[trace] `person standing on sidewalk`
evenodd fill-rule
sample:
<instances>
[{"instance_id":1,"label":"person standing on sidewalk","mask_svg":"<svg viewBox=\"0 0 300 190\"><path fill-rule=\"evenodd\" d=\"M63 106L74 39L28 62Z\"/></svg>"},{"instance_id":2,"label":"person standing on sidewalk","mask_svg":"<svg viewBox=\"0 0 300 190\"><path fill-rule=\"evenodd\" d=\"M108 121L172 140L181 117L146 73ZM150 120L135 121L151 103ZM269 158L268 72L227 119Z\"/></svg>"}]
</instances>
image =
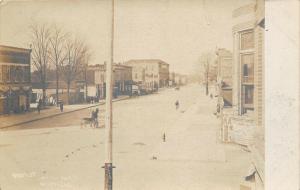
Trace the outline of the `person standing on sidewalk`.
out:
<instances>
[{"instance_id":1,"label":"person standing on sidewalk","mask_svg":"<svg viewBox=\"0 0 300 190\"><path fill-rule=\"evenodd\" d=\"M99 109L97 108L95 112L94 113L94 118L95 122L94 120L95 124L95 127L98 128L99 127L98 118Z\"/></svg>"},{"instance_id":2,"label":"person standing on sidewalk","mask_svg":"<svg viewBox=\"0 0 300 190\"><path fill-rule=\"evenodd\" d=\"M60 111L63 112L63 106L64 106L62 101L60 104Z\"/></svg>"},{"instance_id":3,"label":"person standing on sidewalk","mask_svg":"<svg viewBox=\"0 0 300 190\"><path fill-rule=\"evenodd\" d=\"M37 105L38 114L40 114L40 104Z\"/></svg>"},{"instance_id":4,"label":"person standing on sidewalk","mask_svg":"<svg viewBox=\"0 0 300 190\"><path fill-rule=\"evenodd\" d=\"M179 107L179 103L178 99L175 103L176 109L176 111Z\"/></svg>"},{"instance_id":5,"label":"person standing on sidewalk","mask_svg":"<svg viewBox=\"0 0 300 190\"><path fill-rule=\"evenodd\" d=\"M42 104L42 100L40 99L39 99L37 107L38 113L40 114Z\"/></svg>"}]
</instances>

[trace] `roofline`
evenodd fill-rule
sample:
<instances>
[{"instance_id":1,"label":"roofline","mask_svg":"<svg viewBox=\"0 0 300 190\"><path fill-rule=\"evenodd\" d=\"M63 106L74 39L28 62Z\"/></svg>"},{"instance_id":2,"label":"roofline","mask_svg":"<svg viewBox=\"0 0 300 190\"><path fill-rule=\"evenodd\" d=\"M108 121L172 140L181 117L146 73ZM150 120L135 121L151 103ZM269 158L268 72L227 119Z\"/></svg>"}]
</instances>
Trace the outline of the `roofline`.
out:
<instances>
[{"instance_id":1,"label":"roofline","mask_svg":"<svg viewBox=\"0 0 300 190\"><path fill-rule=\"evenodd\" d=\"M106 69L105 66L105 64L96 64L94 65L88 65L88 69L99 69L100 68L104 70ZM114 63L113 66L116 67L124 67L130 69L132 69L132 67L127 65L120 64Z\"/></svg>"},{"instance_id":2,"label":"roofline","mask_svg":"<svg viewBox=\"0 0 300 190\"><path fill-rule=\"evenodd\" d=\"M31 49L29 49L17 47L12 46L0 45L0 51L2 47L3 48L14 49L18 50L31 52Z\"/></svg>"},{"instance_id":3,"label":"roofline","mask_svg":"<svg viewBox=\"0 0 300 190\"><path fill-rule=\"evenodd\" d=\"M127 61L126 60L125 64L131 62L136 62L141 61L145 62L150 61L154 61L165 64L170 65L164 61L160 59L131 59Z\"/></svg>"}]
</instances>

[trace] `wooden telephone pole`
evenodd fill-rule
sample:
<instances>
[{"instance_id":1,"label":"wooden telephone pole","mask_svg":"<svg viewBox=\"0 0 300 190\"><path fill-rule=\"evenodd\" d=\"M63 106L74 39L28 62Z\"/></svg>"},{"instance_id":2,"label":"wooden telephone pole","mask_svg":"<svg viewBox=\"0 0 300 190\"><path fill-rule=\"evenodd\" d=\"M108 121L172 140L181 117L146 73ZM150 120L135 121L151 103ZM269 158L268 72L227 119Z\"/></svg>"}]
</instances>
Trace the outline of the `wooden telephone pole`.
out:
<instances>
[{"instance_id":1,"label":"wooden telephone pole","mask_svg":"<svg viewBox=\"0 0 300 190\"><path fill-rule=\"evenodd\" d=\"M209 79L209 64L208 57L206 61L207 61L206 64L207 62L206 67L206 95L210 94L209 93L208 87Z\"/></svg>"},{"instance_id":2,"label":"wooden telephone pole","mask_svg":"<svg viewBox=\"0 0 300 190\"><path fill-rule=\"evenodd\" d=\"M105 173L104 190L112 190L113 174L112 169L113 171L112 156L112 145L113 141L112 136L113 138L112 127L112 122L113 118L112 111L112 95L113 90L112 77L112 72L114 59L114 0L112 0L112 4L111 17L112 21L111 26L111 55L110 60L106 66L106 102L105 107L106 105L105 126L105 166L104 164Z\"/></svg>"}]
</instances>

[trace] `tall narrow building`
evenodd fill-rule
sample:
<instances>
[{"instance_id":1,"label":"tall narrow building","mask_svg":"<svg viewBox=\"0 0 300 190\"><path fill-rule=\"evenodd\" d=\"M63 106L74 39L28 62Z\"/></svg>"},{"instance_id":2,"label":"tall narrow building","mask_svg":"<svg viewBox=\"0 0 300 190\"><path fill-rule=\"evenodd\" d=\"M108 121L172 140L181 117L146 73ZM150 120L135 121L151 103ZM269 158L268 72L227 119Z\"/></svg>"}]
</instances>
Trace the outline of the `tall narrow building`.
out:
<instances>
[{"instance_id":1,"label":"tall narrow building","mask_svg":"<svg viewBox=\"0 0 300 190\"><path fill-rule=\"evenodd\" d=\"M234 10L233 15L234 24L233 29L233 105L234 111L238 115L232 117L238 117L242 120L246 117L243 131L245 131L247 124L245 122L251 120L253 123L253 127L248 127L246 132L243 133L252 136L251 142L247 144L248 147L252 155L255 171L253 175L255 178L255 189L264 189L264 117L264 24L265 18L264 14L265 4L264 0L256 0L251 3Z\"/></svg>"}]
</instances>

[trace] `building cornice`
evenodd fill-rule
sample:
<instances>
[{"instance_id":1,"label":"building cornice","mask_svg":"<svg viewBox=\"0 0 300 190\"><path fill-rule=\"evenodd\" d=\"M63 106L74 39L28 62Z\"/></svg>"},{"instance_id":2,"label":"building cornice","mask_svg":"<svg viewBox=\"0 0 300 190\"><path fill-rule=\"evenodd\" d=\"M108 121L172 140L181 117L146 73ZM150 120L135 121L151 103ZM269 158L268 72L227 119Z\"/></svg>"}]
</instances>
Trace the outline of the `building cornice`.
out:
<instances>
[{"instance_id":1,"label":"building cornice","mask_svg":"<svg viewBox=\"0 0 300 190\"><path fill-rule=\"evenodd\" d=\"M12 63L4 62L0 62L0 65L13 66L23 66L28 67L31 65L28 63Z\"/></svg>"},{"instance_id":2,"label":"building cornice","mask_svg":"<svg viewBox=\"0 0 300 190\"><path fill-rule=\"evenodd\" d=\"M31 51L31 49L22 48L9 46L1 45L0 46L0 51L4 51L2 50L6 51L10 51L21 52L30 53Z\"/></svg>"},{"instance_id":3,"label":"building cornice","mask_svg":"<svg viewBox=\"0 0 300 190\"><path fill-rule=\"evenodd\" d=\"M250 21L246 22L245 22L238 24L234 26L233 25L232 31L233 33L242 32L242 31L254 29L255 25L255 20Z\"/></svg>"}]
</instances>

